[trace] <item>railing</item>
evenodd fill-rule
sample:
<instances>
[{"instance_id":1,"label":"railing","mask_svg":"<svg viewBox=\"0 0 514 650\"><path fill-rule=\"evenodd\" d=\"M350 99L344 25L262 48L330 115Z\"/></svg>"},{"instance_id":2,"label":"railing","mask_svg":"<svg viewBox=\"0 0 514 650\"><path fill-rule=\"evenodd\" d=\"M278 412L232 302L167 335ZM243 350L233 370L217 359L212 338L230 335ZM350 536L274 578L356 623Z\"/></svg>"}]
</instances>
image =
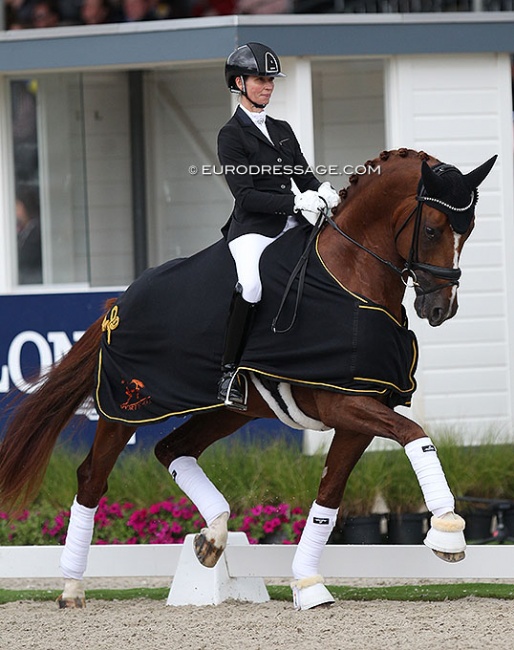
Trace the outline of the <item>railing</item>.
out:
<instances>
[{"instance_id":1,"label":"railing","mask_svg":"<svg viewBox=\"0 0 514 650\"><path fill-rule=\"evenodd\" d=\"M419 545L328 545L323 552L320 569L326 579L385 578L468 579L514 579L514 545L498 545L468 546L465 560L453 565L440 560L427 547ZM176 573L183 547L179 545L103 545L91 547L86 577L172 577ZM230 577L290 578L292 561L296 549L295 545L234 545L227 546L224 556ZM54 546L0 547L0 578L60 578L59 563L62 547Z\"/></svg>"}]
</instances>

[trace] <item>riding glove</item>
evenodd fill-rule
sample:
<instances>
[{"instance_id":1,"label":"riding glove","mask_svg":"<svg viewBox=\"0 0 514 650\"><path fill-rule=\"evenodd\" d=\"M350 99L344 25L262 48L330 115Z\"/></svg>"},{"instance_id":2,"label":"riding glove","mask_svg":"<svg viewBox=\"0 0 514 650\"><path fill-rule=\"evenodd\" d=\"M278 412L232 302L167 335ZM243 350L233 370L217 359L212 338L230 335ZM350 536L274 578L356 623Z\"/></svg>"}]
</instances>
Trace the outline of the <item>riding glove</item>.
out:
<instances>
[{"instance_id":1,"label":"riding glove","mask_svg":"<svg viewBox=\"0 0 514 650\"><path fill-rule=\"evenodd\" d=\"M325 203L318 193L318 192L312 190L308 190L295 197L294 206L295 212L301 212L308 222L315 225L321 211L326 207Z\"/></svg>"},{"instance_id":2,"label":"riding glove","mask_svg":"<svg viewBox=\"0 0 514 650\"><path fill-rule=\"evenodd\" d=\"M337 192L329 182L325 182L320 185L317 191L319 195L327 202L328 209L330 210L338 205L340 200L340 196Z\"/></svg>"}]
</instances>

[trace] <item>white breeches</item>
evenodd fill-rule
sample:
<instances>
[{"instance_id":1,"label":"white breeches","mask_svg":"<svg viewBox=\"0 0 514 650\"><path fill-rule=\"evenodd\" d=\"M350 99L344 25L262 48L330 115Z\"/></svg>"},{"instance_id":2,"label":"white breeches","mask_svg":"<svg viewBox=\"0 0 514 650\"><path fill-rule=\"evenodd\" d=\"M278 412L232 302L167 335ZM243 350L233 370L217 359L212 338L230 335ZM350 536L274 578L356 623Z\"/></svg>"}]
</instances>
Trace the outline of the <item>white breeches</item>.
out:
<instances>
[{"instance_id":1,"label":"white breeches","mask_svg":"<svg viewBox=\"0 0 514 650\"><path fill-rule=\"evenodd\" d=\"M231 241L228 245L235 262L238 279L239 284L242 286L242 296L247 302L256 303L260 301L262 294L262 287L259 270L259 264L261 256L266 248L285 232L291 228L296 226L298 222L294 216L289 216L282 232L277 237L267 237L263 235L255 233L251 233L245 234Z\"/></svg>"}]
</instances>

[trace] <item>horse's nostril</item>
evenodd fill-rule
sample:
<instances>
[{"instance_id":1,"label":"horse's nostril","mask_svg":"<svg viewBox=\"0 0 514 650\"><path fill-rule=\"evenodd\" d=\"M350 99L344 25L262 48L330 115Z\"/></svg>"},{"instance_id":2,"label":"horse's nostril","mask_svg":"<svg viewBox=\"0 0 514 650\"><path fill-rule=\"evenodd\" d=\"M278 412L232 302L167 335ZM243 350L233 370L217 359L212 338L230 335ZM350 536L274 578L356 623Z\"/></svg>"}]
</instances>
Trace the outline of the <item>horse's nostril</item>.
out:
<instances>
[{"instance_id":1,"label":"horse's nostril","mask_svg":"<svg viewBox=\"0 0 514 650\"><path fill-rule=\"evenodd\" d=\"M440 307L436 307L432 310L431 314L430 323L432 326L436 326L442 323L444 319L444 315L443 311Z\"/></svg>"}]
</instances>

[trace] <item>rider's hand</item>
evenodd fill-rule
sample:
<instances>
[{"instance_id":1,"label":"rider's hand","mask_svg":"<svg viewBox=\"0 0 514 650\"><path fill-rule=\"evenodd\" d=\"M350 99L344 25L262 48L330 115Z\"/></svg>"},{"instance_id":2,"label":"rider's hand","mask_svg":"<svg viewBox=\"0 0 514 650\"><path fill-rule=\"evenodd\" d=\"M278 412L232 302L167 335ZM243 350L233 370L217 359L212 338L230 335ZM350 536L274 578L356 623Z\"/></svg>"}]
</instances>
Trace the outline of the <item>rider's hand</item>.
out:
<instances>
[{"instance_id":1,"label":"rider's hand","mask_svg":"<svg viewBox=\"0 0 514 650\"><path fill-rule=\"evenodd\" d=\"M295 197L294 206L295 212L301 212L308 222L315 226L320 213L326 206L325 202L316 191L308 190L300 194Z\"/></svg>"},{"instance_id":2,"label":"rider's hand","mask_svg":"<svg viewBox=\"0 0 514 650\"><path fill-rule=\"evenodd\" d=\"M320 185L317 191L319 195L327 202L328 209L330 210L338 205L340 201L340 197L337 192L329 182L325 182Z\"/></svg>"}]
</instances>

